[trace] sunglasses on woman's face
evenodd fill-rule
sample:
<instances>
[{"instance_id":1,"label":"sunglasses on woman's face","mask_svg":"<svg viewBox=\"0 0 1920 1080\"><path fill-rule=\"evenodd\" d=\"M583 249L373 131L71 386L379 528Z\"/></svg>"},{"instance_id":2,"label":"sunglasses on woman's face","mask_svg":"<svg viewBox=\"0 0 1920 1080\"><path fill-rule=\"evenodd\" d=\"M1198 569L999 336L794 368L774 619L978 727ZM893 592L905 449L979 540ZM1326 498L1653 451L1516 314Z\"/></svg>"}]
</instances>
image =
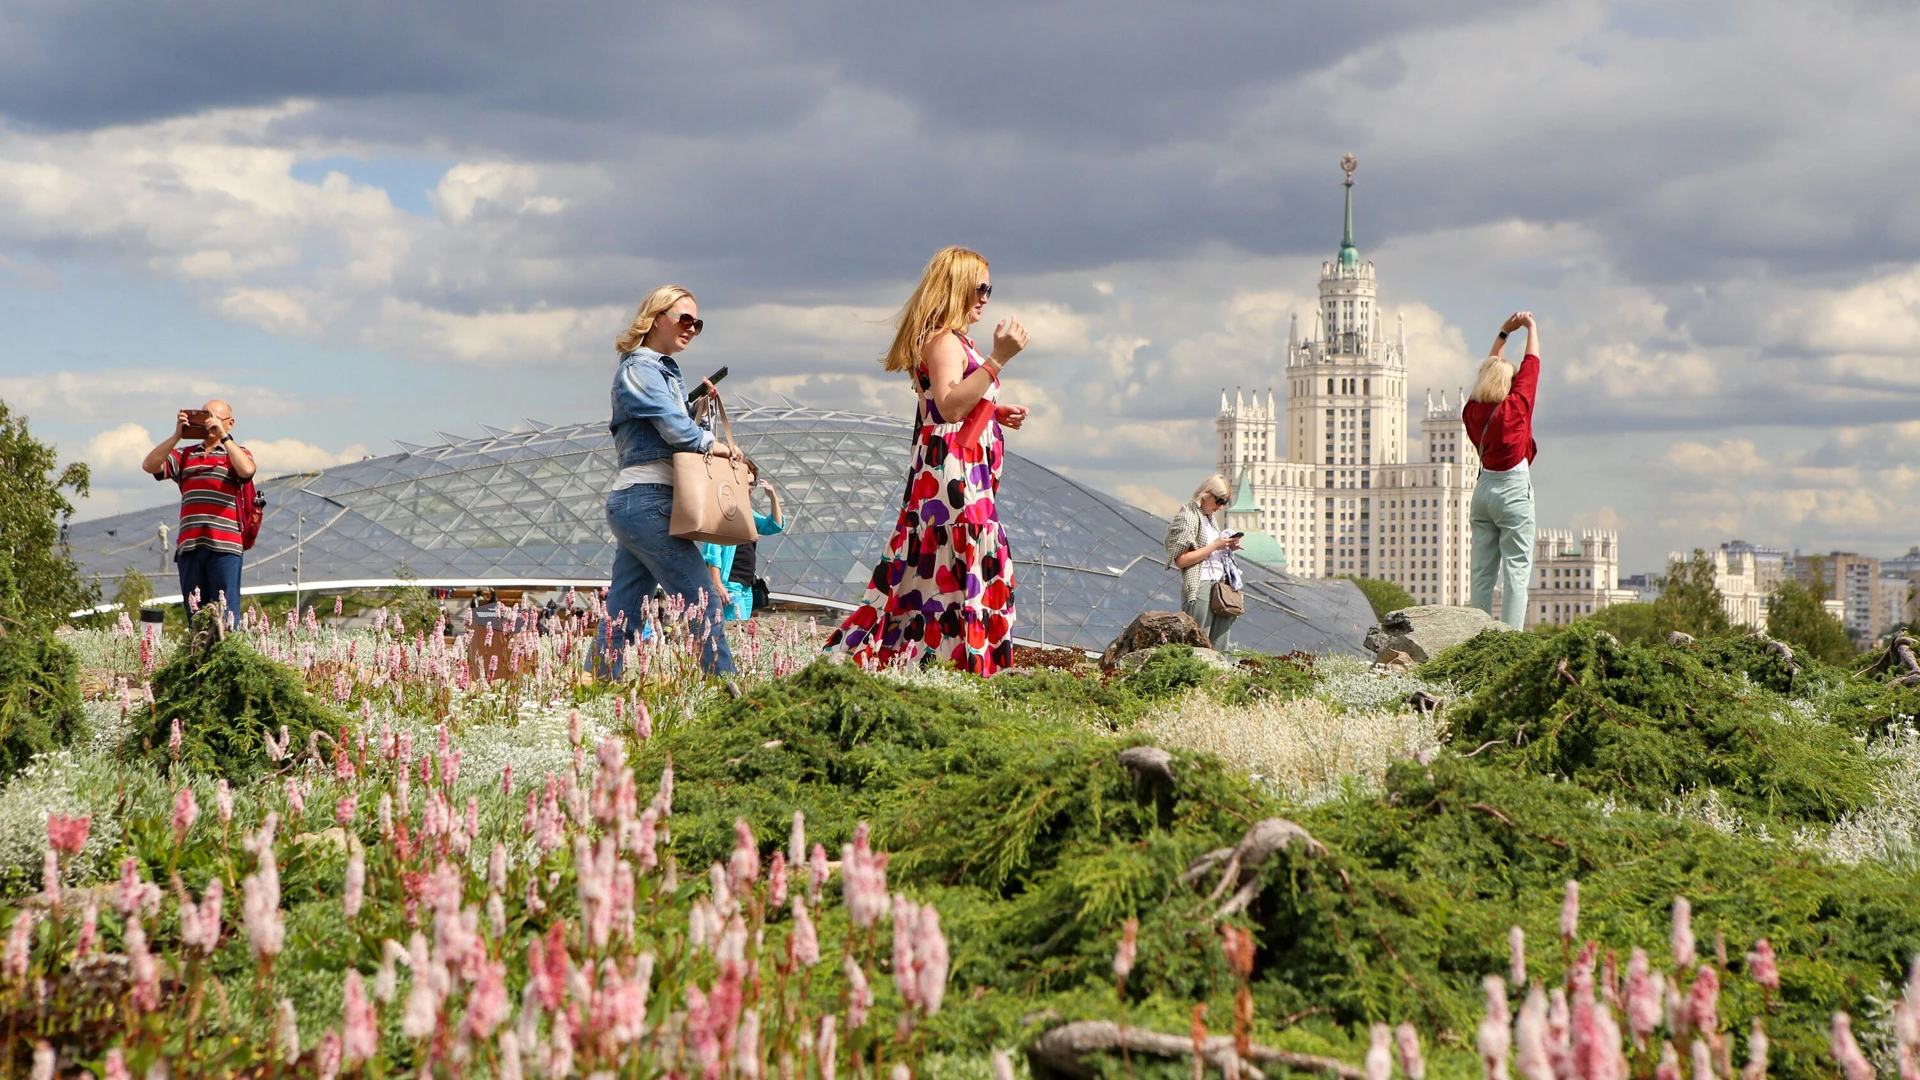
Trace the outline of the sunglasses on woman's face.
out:
<instances>
[{"instance_id":1,"label":"sunglasses on woman's face","mask_svg":"<svg viewBox=\"0 0 1920 1080\"><path fill-rule=\"evenodd\" d=\"M679 329L683 332L690 329L695 336L699 335L704 329L704 320L695 317L688 313L680 313L675 320Z\"/></svg>"},{"instance_id":2,"label":"sunglasses on woman's face","mask_svg":"<svg viewBox=\"0 0 1920 1080\"><path fill-rule=\"evenodd\" d=\"M983 301L990 298L992 291L992 286L988 283L983 283L978 285L976 290L978 299Z\"/></svg>"}]
</instances>

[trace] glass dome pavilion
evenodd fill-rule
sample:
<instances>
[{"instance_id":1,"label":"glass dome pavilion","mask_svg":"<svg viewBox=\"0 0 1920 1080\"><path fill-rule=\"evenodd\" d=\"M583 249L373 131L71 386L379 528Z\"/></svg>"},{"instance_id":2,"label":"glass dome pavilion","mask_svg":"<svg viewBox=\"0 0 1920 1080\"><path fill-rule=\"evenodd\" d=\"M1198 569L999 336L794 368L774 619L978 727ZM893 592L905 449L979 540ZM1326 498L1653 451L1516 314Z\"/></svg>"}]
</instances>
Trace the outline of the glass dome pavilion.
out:
<instances>
[{"instance_id":1,"label":"glass dome pavilion","mask_svg":"<svg viewBox=\"0 0 1920 1080\"><path fill-rule=\"evenodd\" d=\"M549 425L527 422L523 430L484 429L485 435L428 446L400 445L403 452L261 482L268 508L258 544L246 557L243 594L384 587L408 576L427 586L605 586L615 554L604 516L605 491L617 468L606 423ZM843 611L858 603L898 514L911 424L899 418L742 399L733 417L737 440L781 490L788 531L759 541L758 566L776 599ZM1100 650L1141 611L1180 609L1179 577L1165 567L1163 520L1009 452L998 502L1016 560L1018 640ZM1271 652L1356 652L1374 617L1361 592L1349 582L1302 579L1274 567L1244 561L1247 613L1233 629L1236 647ZM152 508L72 524L68 536L74 558L107 591L128 567L150 574L163 591L175 578L159 529L177 526L176 501Z\"/></svg>"}]
</instances>

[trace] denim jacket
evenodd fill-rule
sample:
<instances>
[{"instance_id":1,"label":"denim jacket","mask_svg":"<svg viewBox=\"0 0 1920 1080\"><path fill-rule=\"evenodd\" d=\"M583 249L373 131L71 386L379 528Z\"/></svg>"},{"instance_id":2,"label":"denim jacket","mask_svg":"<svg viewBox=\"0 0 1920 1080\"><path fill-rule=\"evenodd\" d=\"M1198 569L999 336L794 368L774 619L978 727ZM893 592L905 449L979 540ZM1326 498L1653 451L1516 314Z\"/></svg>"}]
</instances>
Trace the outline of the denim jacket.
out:
<instances>
[{"instance_id":1,"label":"denim jacket","mask_svg":"<svg viewBox=\"0 0 1920 1080\"><path fill-rule=\"evenodd\" d=\"M615 440L620 468L667 459L675 452L703 452L714 442L714 435L695 424L684 401L686 395L679 367L673 358L643 347L622 357L611 390L612 415L609 426Z\"/></svg>"}]
</instances>

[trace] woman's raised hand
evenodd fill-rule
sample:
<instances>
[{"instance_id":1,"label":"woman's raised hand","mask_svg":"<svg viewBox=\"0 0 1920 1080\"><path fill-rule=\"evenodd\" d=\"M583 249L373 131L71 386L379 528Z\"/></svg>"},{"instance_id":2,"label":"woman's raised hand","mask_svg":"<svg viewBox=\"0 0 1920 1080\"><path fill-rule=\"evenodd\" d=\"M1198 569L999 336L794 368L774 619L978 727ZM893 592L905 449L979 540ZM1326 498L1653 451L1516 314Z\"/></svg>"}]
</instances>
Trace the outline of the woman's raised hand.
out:
<instances>
[{"instance_id":1,"label":"woman's raised hand","mask_svg":"<svg viewBox=\"0 0 1920 1080\"><path fill-rule=\"evenodd\" d=\"M1524 326L1530 321L1531 317L1530 313L1524 312L1517 312L1504 321L1500 332L1510 334Z\"/></svg>"},{"instance_id":2,"label":"woman's raised hand","mask_svg":"<svg viewBox=\"0 0 1920 1080\"><path fill-rule=\"evenodd\" d=\"M1000 321L995 328L994 333L991 359L997 364L1003 365L1024 349L1028 342L1028 333L1018 319L1011 316Z\"/></svg>"}]
</instances>

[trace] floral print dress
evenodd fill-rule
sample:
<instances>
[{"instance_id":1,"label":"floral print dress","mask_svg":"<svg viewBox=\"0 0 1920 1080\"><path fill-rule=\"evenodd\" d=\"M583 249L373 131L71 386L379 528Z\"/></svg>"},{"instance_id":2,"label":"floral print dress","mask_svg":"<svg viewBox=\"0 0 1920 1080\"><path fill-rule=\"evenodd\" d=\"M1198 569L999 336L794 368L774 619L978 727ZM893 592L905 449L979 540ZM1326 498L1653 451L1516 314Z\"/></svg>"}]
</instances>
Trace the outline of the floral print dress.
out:
<instances>
[{"instance_id":1,"label":"floral print dress","mask_svg":"<svg viewBox=\"0 0 1920 1080\"><path fill-rule=\"evenodd\" d=\"M1014 579L1008 544L995 504L1003 466L1003 438L998 421L989 422L976 444L960 445L964 416L951 421L941 415L931 396L931 381L923 365L912 372L919 397L910 469L899 517L884 556L874 569L862 603L828 639L825 649L844 648L851 659L868 668L919 661L929 654L984 677L1011 665L1014 610ZM965 378L985 363L971 340L955 331L966 352ZM999 386L996 379L984 399L996 404Z\"/></svg>"}]
</instances>

